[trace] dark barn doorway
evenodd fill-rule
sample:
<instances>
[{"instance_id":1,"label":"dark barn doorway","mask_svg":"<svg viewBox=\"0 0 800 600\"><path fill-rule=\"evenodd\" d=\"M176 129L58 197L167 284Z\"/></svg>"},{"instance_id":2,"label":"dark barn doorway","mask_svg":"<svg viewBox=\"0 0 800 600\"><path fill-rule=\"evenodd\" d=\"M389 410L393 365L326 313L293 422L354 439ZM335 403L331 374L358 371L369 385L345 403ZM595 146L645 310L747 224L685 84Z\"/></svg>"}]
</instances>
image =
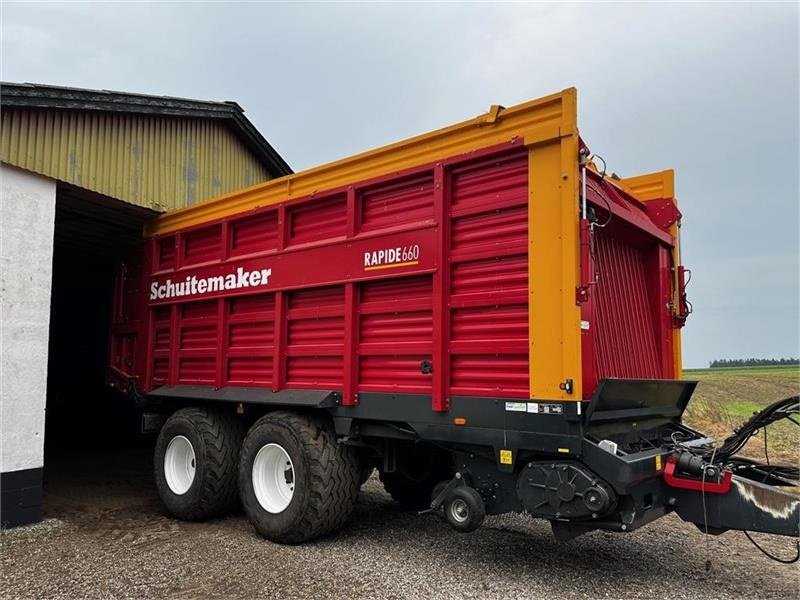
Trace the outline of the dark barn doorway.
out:
<instances>
[{"instance_id":1,"label":"dark barn doorway","mask_svg":"<svg viewBox=\"0 0 800 600\"><path fill-rule=\"evenodd\" d=\"M44 460L44 516L60 516L58 508L53 506L53 497L81 496L79 487L86 477L112 467L116 461L109 462L109 457L120 453L133 456L146 455L143 451L151 440L140 435L140 420L132 402L106 385L114 275L118 264L141 243L143 224L157 213L60 182L57 188L50 324Z\"/></svg>"}]
</instances>

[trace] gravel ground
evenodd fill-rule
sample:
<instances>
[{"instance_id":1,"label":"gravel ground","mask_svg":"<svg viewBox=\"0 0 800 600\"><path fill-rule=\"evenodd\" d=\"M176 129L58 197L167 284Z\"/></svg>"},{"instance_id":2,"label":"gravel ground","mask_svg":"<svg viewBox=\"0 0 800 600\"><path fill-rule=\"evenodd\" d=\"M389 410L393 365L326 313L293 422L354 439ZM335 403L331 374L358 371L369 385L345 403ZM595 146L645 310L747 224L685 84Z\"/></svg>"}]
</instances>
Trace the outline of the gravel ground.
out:
<instances>
[{"instance_id":1,"label":"gravel ground","mask_svg":"<svg viewBox=\"0 0 800 600\"><path fill-rule=\"evenodd\" d=\"M800 570L797 565L784 566L765 559L739 532L708 538L713 568L705 572L706 548L704 535L671 515L631 534L591 533L565 544L554 541L546 524L520 516L492 517L474 534L457 534L434 515L416 516L401 512L374 477L365 485L349 527L337 534L303 546L279 546L258 538L242 515L201 523L176 522L163 513L154 489L147 450L103 454L101 459L66 455L47 463L45 522L1 533L0 594L3 598L252 598L556 598L800 598ZM768 537L764 544L785 556L793 551L789 540Z\"/></svg>"}]
</instances>

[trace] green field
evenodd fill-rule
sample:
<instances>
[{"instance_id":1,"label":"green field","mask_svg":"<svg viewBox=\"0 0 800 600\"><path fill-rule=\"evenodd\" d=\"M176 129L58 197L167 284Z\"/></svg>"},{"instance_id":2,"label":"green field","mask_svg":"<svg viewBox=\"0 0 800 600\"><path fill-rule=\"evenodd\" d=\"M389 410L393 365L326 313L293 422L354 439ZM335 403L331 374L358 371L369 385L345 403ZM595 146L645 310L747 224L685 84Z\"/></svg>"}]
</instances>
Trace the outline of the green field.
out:
<instances>
[{"instance_id":1,"label":"green field","mask_svg":"<svg viewBox=\"0 0 800 600\"><path fill-rule=\"evenodd\" d=\"M762 375L776 375L789 377L800 378L800 365L789 365L785 366L765 366L743 367L719 368L693 369L684 369L684 378L713 376L718 374L755 376Z\"/></svg>"},{"instance_id":2,"label":"green field","mask_svg":"<svg viewBox=\"0 0 800 600\"><path fill-rule=\"evenodd\" d=\"M697 380L699 384L684 416L684 420L688 425L714 437L720 441L732 433L733 429L745 421L753 414L774 401L800 393L800 366L768 366L761 367L684 370L684 379ZM800 427L785 420L771 425L766 433L770 460L793 464L800 464ZM743 453L754 458L764 459L764 442L763 431L750 440Z\"/></svg>"}]
</instances>

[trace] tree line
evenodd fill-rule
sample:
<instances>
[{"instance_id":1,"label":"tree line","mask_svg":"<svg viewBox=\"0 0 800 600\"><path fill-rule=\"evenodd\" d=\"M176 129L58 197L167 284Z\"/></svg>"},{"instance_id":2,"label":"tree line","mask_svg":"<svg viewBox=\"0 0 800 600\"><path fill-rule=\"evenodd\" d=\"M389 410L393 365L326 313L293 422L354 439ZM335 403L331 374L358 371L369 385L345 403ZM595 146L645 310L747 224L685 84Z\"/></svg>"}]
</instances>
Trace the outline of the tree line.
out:
<instances>
[{"instance_id":1,"label":"tree line","mask_svg":"<svg viewBox=\"0 0 800 600\"><path fill-rule=\"evenodd\" d=\"M765 366L777 366L800 365L800 359L796 358L773 358L769 359L763 358L749 358L745 359L719 359L710 361L709 368L727 368L742 367Z\"/></svg>"}]
</instances>

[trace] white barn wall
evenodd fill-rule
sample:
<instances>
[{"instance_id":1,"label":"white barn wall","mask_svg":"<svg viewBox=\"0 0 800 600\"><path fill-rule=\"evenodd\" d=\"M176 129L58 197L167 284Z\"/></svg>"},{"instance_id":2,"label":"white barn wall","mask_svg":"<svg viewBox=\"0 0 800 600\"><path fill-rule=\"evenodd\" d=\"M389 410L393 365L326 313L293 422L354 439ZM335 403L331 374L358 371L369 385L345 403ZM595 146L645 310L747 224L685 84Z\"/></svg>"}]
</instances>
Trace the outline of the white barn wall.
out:
<instances>
[{"instance_id":1,"label":"white barn wall","mask_svg":"<svg viewBox=\"0 0 800 600\"><path fill-rule=\"evenodd\" d=\"M38 520L41 509L41 476L43 461L50 307L56 191L56 181L4 164L0 162L0 472L2 476L2 525L14 524L21 518L29 522Z\"/></svg>"}]
</instances>

